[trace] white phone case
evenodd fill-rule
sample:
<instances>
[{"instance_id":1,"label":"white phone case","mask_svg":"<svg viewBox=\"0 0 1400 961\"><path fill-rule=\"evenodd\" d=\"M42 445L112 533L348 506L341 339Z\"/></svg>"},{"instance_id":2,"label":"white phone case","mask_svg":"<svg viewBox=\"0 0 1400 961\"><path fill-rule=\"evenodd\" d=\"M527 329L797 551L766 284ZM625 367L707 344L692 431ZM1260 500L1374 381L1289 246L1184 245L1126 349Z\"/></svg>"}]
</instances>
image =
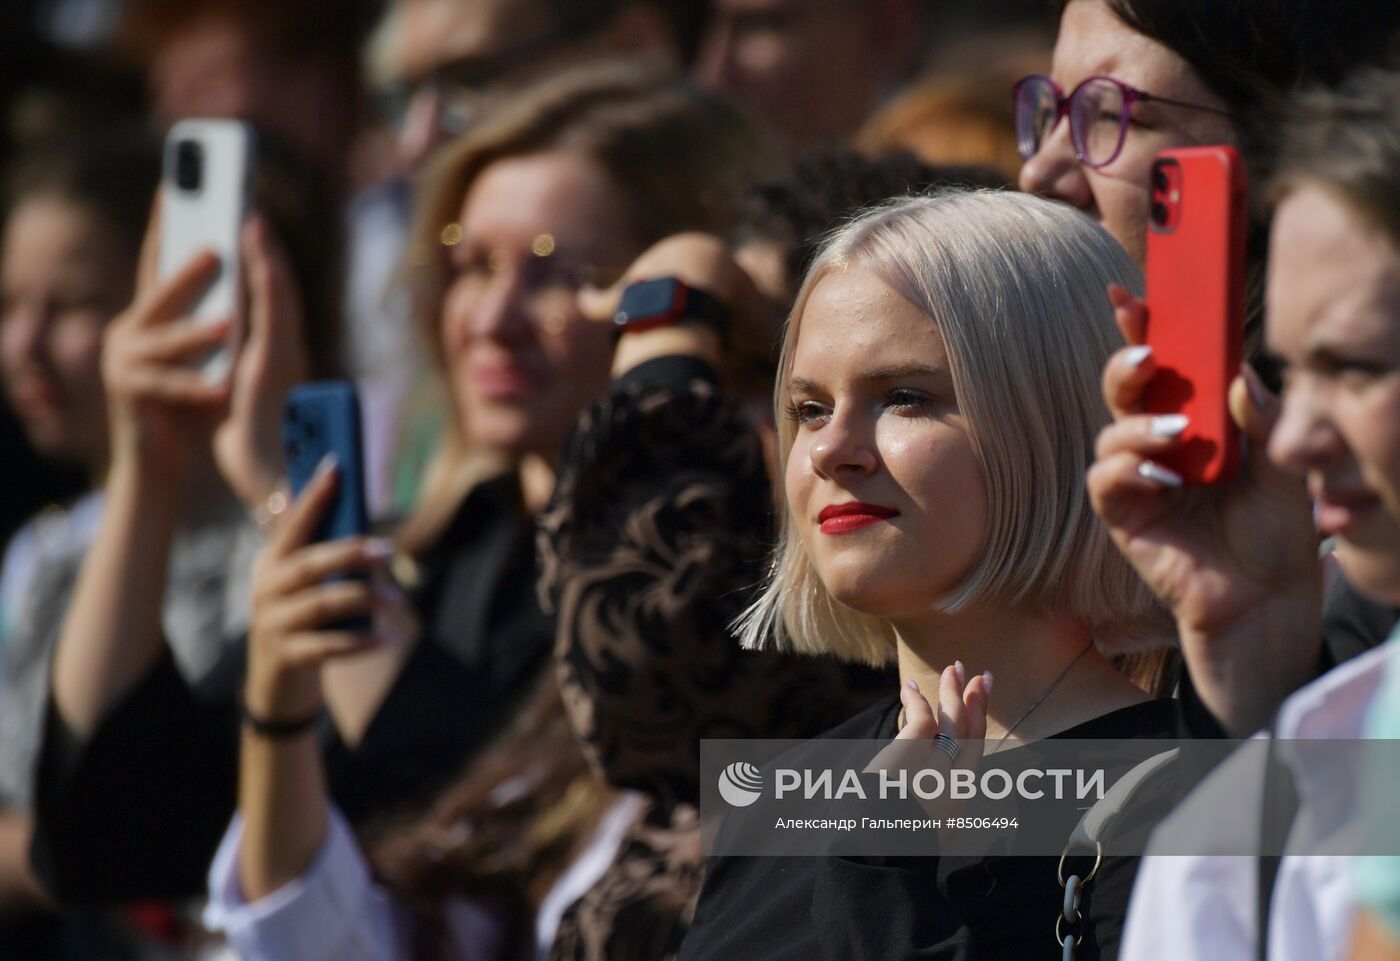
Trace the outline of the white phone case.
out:
<instances>
[{"instance_id":1,"label":"white phone case","mask_svg":"<svg viewBox=\"0 0 1400 961\"><path fill-rule=\"evenodd\" d=\"M240 233L248 207L251 187L253 134L248 124L233 120L187 120L177 123L167 135L163 162L159 272L162 278L180 270L198 251L211 250L219 257L219 272L190 310L189 316L199 319L233 318L235 322L228 344L199 359L198 366L210 383L226 379L231 368L240 312ZM190 180L188 157L193 150L199 157L197 185ZM185 176L181 178L181 151L185 153Z\"/></svg>"}]
</instances>

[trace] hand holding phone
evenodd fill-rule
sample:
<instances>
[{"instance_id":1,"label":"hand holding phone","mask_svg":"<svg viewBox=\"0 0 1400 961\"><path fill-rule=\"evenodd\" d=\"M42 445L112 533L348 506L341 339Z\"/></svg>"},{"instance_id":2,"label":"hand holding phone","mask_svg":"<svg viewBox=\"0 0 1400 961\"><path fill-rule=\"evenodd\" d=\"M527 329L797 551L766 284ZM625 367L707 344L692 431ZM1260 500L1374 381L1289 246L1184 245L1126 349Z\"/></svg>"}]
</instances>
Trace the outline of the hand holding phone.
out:
<instances>
[{"instance_id":1,"label":"hand holding phone","mask_svg":"<svg viewBox=\"0 0 1400 961\"><path fill-rule=\"evenodd\" d=\"M201 357L197 363L207 382L222 382L231 370L241 297L240 251L242 226L248 210L253 170L253 134L247 123L231 120L187 120L176 123L166 138L161 189L160 239L158 273L162 279L175 274L198 253L211 250L219 259L218 272L195 301L189 316L209 322L234 321L225 344Z\"/></svg>"},{"instance_id":2,"label":"hand holding phone","mask_svg":"<svg viewBox=\"0 0 1400 961\"><path fill-rule=\"evenodd\" d=\"M1240 447L1237 430L1228 410L1228 389L1239 370L1244 318L1245 174L1238 152L1226 145L1165 150L1154 162L1151 172L1151 200L1147 239L1147 341L1159 369L1145 392L1145 409L1149 414L1181 414L1189 419L1177 449L1158 458L1189 484L1209 484L1228 479L1238 466Z\"/></svg>"}]
</instances>

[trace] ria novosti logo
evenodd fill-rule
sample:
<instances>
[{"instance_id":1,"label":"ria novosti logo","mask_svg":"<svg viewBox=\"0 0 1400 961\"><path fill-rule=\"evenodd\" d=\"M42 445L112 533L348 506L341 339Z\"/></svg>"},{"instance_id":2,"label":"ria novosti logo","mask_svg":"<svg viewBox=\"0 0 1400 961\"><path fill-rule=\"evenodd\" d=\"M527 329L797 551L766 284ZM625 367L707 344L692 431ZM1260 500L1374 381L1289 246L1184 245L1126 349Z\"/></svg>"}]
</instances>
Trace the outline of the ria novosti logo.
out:
<instances>
[{"instance_id":1,"label":"ria novosti logo","mask_svg":"<svg viewBox=\"0 0 1400 961\"><path fill-rule=\"evenodd\" d=\"M746 807L758 800L763 788L763 779L761 770L750 763L740 761L729 764L721 771L718 786L721 796L729 805L737 807Z\"/></svg>"}]
</instances>

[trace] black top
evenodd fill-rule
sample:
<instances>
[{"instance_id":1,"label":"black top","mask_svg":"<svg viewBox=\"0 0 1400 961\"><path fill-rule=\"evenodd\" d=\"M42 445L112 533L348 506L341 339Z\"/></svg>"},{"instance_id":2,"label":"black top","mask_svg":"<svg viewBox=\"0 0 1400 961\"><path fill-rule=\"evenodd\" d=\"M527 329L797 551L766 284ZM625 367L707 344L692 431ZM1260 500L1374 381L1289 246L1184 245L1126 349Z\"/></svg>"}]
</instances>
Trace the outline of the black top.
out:
<instances>
[{"instance_id":1,"label":"black top","mask_svg":"<svg viewBox=\"0 0 1400 961\"><path fill-rule=\"evenodd\" d=\"M209 863L235 809L239 731L236 706L246 655L244 644L237 651L195 690L181 677L168 654L107 716L90 739L79 741L50 707L36 774L34 865L45 885L61 899L105 901L202 895ZM536 597L532 523L521 507L518 478L511 474L477 485L423 562L424 582L414 602L425 631L357 746L346 746L328 720L321 731L331 797L353 823L362 824L415 800L424 800L451 778L503 723L547 662L554 621L541 611Z\"/></svg>"},{"instance_id":2,"label":"black top","mask_svg":"<svg viewBox=\"0 0 1400 961\"><path fill-rule=\"evenodd\" d=\"M940 857L712 857L692 926L681 952L681 961L769 961L941 959L964 961L1059 957L1054 928L1064 895L1057 878L1058 858L1049 857ZM1116 958L1138 858L1106 857L1082 901L1084 939L1075 955L1082 961ZM1172 701L1159 700L1121 709L1058 733L1055 738L1098 739L1168 738L1174 734L1176 719ZM825 735L831 738L893 738L900 704L895 697L875 706Z\"/></svg>"}]
</instances>

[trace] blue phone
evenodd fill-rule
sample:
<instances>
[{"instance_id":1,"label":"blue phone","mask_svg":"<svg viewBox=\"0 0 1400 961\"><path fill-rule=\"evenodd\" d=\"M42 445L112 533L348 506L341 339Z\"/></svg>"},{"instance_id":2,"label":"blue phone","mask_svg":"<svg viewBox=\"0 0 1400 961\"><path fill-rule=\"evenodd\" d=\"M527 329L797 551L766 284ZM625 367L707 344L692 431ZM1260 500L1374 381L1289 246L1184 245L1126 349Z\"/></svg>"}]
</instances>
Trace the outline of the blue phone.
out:
<instances>
[{"instance_id":1,"label":"blue phone","mask_svg":"<svg viewBox=\"0 0 1400 961\"><path fill-rule=\"evenodd\" d=\"M338 485L335 499L313 535L313 541L323 541L367 534L368 529L362 449L360 408L354 385L347 381L325 381L299 385L290 391L284 406L283 437L289 483L294 496L300 495L326 454L333 453L337 461Z\"/></svg>"},{"instance_id":2,"label":"blue phone","mask_svg":"<svg viewBox=\"0 0 1400 961\"><path fill-rule=\"evenodd\" d=\"M360 408L354 385L347 381L325 381L299 385L290 391L284 405L283 420L283 438L289 483L294 496L299 495L309 482L326 454L334 453L337 463L338 483L335 498L311 538L317 542L367 534L368 529L362 449ZM371 627L370 617L356 617L330 626L335 630L364 631ZM361 580L366 575L347 575Z\"/></svg>"}]
</instances>

